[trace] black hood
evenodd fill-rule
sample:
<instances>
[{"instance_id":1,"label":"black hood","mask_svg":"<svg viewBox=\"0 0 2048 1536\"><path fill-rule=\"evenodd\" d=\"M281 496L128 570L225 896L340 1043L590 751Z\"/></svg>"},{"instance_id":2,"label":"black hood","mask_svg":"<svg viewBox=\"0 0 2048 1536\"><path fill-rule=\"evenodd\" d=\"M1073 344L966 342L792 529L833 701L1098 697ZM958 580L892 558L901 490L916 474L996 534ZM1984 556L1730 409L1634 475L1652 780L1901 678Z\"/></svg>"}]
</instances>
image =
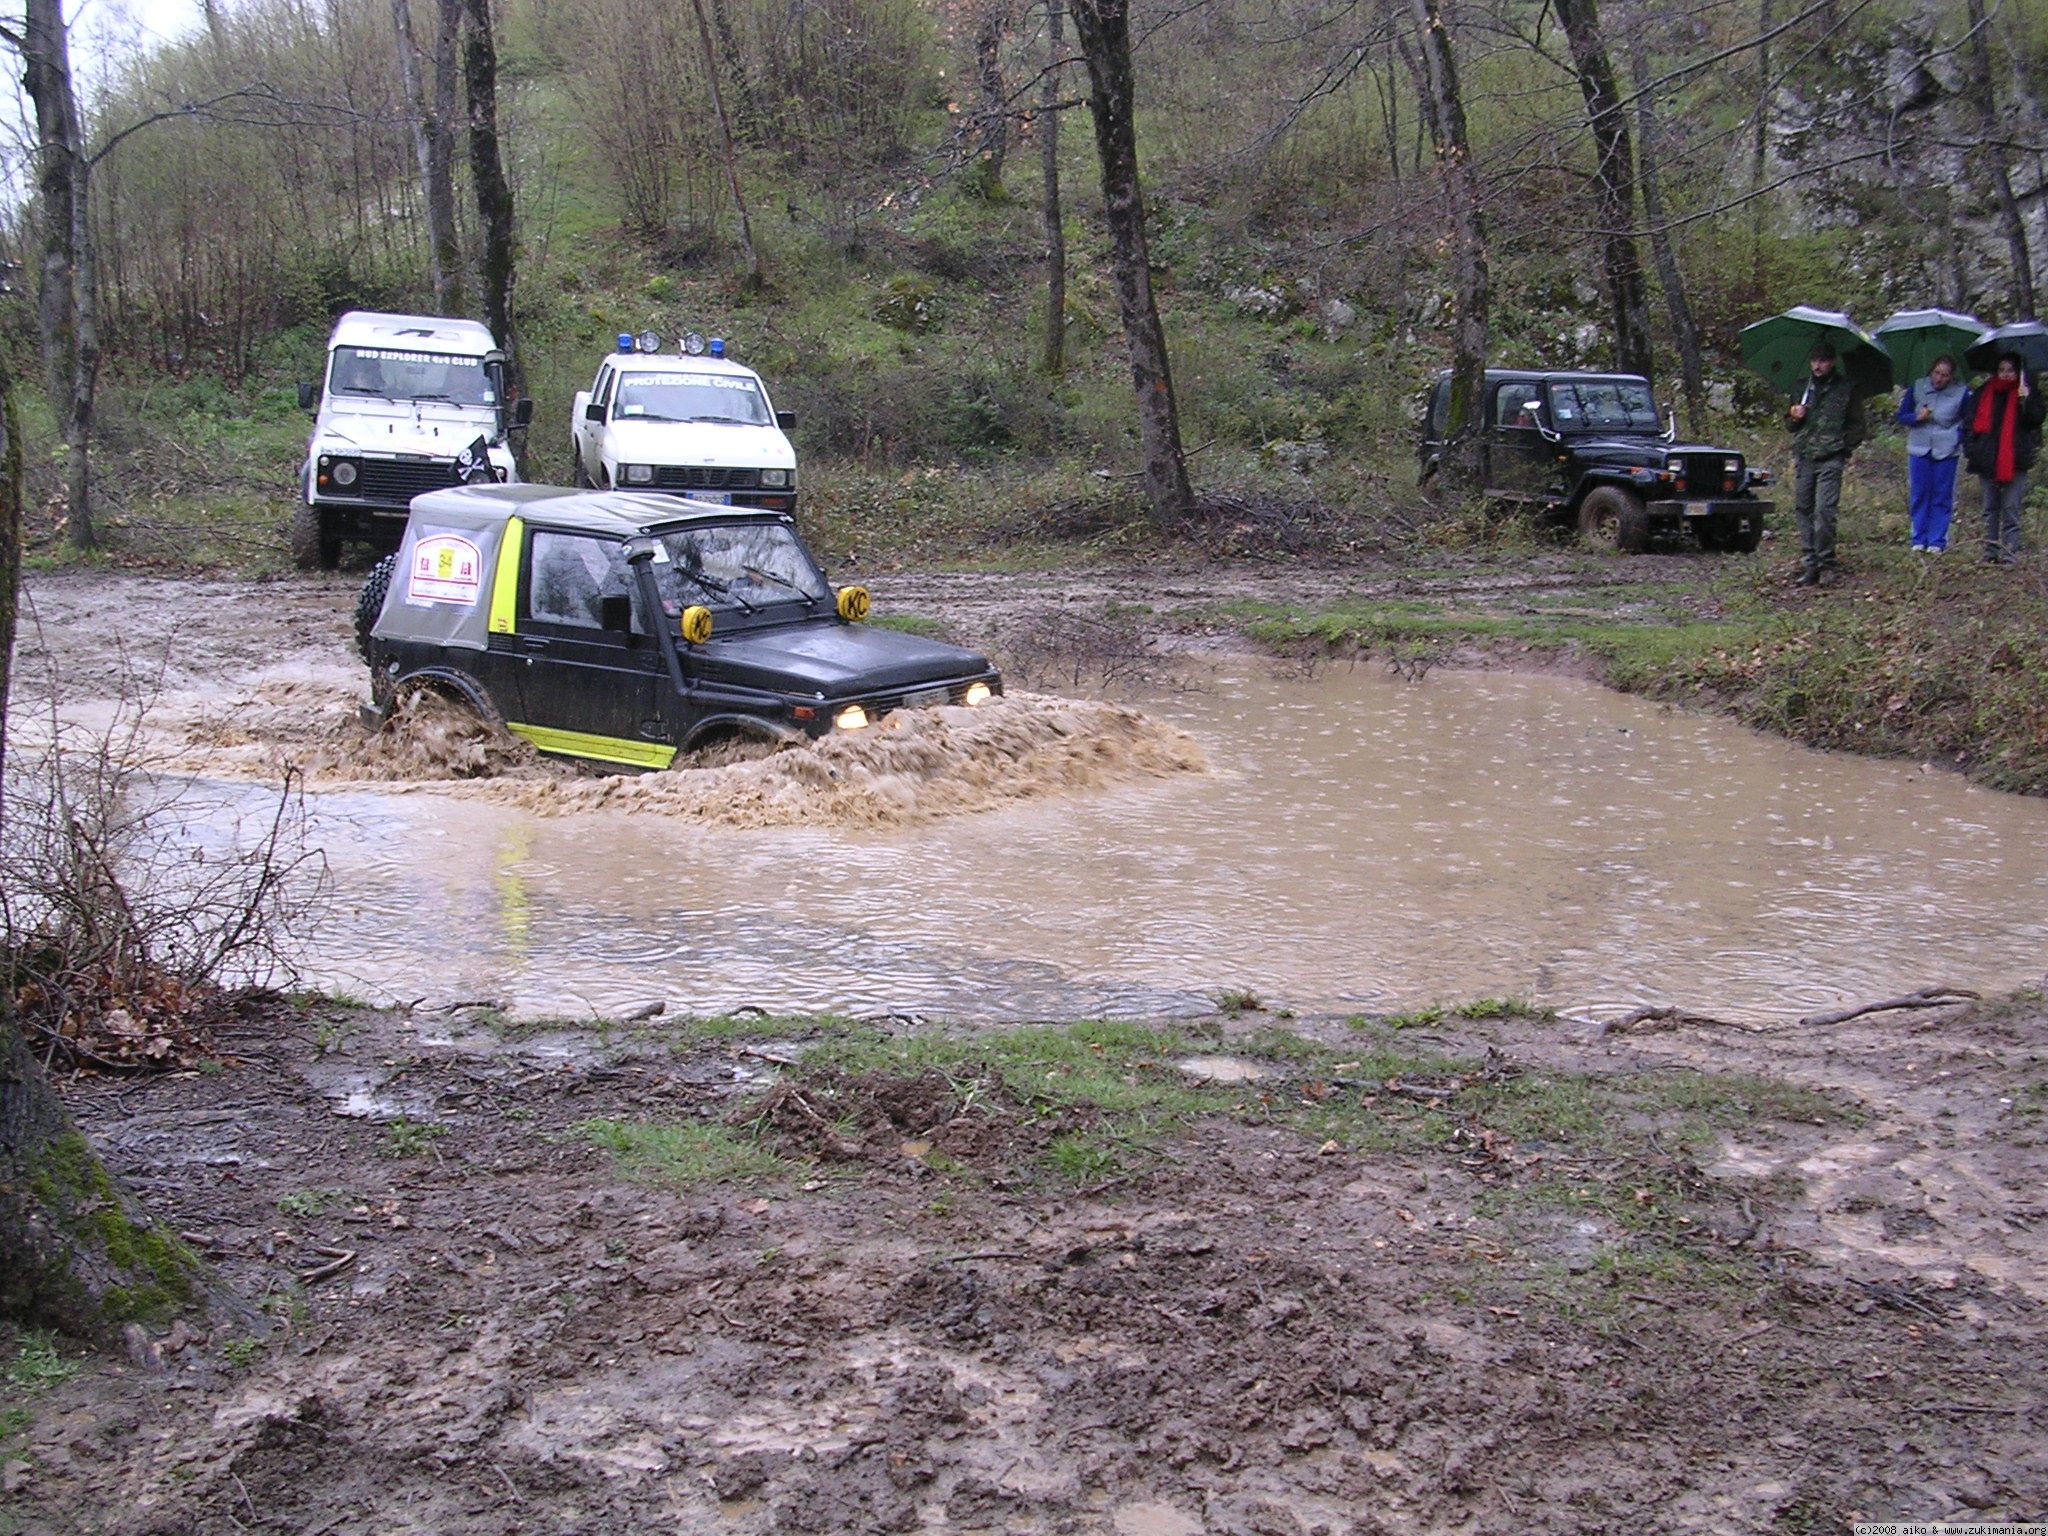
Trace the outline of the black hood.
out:
<instances>
[{"instance_id":1,"label":"black hood","mask_svg":"<svg viewBox=\"0 0 2048 1536\"><path fill-rule=\"evenodd\" d=\"M1572 457L1582 465L1595 465L1640 467L1663 470L1670 448L1660 439L1605 437L1570 438L1568 445Z\"/></svg>"},{"instance_id":2,"label":"black hood","mask_svg":"<svg viewBox=\"0 0 2048 1536\"><path fill-rule=\"evenodd\" d=\"M700 680L788 693L822 693L829 699L856 698L929 684L981 676L989 671L989 662L976 652L905 633L862 624L814 621L738 631L711 640L687 653Z\"/></svg>"}]
</instances>

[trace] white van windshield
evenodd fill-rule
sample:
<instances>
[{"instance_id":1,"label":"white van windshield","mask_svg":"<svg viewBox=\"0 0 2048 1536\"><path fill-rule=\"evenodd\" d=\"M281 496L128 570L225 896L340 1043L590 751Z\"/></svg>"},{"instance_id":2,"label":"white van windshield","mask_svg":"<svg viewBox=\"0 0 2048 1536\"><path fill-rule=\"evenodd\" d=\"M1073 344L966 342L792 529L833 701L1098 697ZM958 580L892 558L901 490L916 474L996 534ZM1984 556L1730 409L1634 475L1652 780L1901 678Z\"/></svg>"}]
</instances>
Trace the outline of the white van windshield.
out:
<instances>
[{"instance_id":1,"label":"white van windshield","mask_svg":"<svg viewBox=\"0 0 2048 1536\"><path fill-rule=\"evenodd\" d=\"M469 406L493 406L498 403L493 382L481 358L445 353L343 346L333 349L328 386L331 394L355 397L444 402Z\"/></svg>"},{"instance_id":2,"label":"white van windshield","mask_svg":"<svg viewBox=\"0 0 2048 1536\"><path fill-rule=\"evenodd\" d=\"M614 418L670 422L717 422L764 426L773 419L759 387L751 379L718 373L679 369L672 371L623 373L619 380L614 408Z\"/></svg>"}]
</instances>

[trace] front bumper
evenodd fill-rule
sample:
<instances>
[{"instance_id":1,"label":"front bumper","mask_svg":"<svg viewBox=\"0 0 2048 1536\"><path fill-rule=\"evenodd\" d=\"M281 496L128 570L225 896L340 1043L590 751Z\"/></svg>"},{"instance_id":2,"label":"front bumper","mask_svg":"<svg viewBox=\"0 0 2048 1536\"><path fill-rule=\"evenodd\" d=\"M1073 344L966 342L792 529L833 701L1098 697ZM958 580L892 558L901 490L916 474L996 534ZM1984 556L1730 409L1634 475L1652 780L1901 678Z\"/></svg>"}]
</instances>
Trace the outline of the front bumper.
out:
<instances>
[{"instance_id":1,"label":"front bumper","mask_svg":"<svg viewBox=\"0 0 2048 1536\"><path fill-rule=\"evenodd\" d=\"M1773 503L1750 497L1725 498L1693 498L1652 500L1647 503L1646 509L1653 519L1686 522L1708 519L1752 522L1759 528L1774 510Z\"/></svg>"}]
</instances>

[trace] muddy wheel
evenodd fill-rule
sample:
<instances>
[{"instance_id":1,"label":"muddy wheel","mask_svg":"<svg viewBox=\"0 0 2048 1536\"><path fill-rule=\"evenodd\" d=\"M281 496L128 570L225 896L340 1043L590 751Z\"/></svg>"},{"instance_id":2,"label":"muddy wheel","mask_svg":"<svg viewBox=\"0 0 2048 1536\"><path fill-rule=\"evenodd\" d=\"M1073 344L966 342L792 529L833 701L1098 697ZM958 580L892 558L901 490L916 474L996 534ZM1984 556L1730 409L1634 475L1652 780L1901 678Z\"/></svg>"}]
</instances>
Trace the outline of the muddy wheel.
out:
<instances>
[{"instance_id":1,"label":"muddy wheel","mask_svg":"<svg viewBox=\"0 0 2048 1536\"><path fill-rule=\"evenodd\" d=\"M370 657L371 631L380 615L395 571L397 555L384 556L373 568L360 591L355 611L355 631L359 651L367 662Z\"/></svg>"},{"instance_id":2,"label":"muddy wheel","mask_svg":"<svg viewBox=\"0 0 2048 1536\"><path fill-rule=\"evenodd\" d=\"M1647 512L1638 498L1619 487L1600 486L1589 492L1581 503L1578 515L1579 534L1588 543L1626 553L1636 553L1647 547L1649 526Z\"/></svg>"},{"instance_id":3,"label":"muddy wheel","mask_svg":"<svg viewBox=\"0 0 2048 1536\"><path fill-rule=\"evenodd\" d=\"M288 532L290 552L295 565L302 570L333 570L339 565L341 546L340 536L327 534L319 510L302 501L293 511Z\"/></svg>"},{"instance_id":4,"label":"muddy wheel","mask_svg":"<svg viewBox=\"0 0 2048 1536\"><path fill-rule=\"evenodd\" d=\"M1762 536L1761 518L1751 518L1738 523L1732 521L1723 529L1720 549L1732 553L1751 553L1760 547Z\"/></svg>"},{"instance_id":5,"label":"muddy wheel","mask_svg":"<svg viewBox=\"0 0 2048 1536\"><path fill-rule=\"evenodd\" d=\"M573 477L572 482L576 487L585 489L594 488L594 484L585 467L579 448L574 448L572 452L573 464Z\"/></svg>"}]
</instances>

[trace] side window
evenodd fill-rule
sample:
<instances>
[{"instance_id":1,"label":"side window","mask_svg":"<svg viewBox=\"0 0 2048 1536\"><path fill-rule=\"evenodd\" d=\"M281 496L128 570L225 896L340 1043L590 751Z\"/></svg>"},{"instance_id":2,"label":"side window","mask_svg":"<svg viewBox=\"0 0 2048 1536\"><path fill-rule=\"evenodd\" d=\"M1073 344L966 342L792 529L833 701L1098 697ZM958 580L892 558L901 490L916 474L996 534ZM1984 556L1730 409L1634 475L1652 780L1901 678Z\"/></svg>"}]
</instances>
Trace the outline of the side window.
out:
<instances>
[{"instance_id":1,"label":"side window","mask_svg":"<svg viewBox=\"0 0 2048 1536\"><path fill-rule=\"evenodd\" d=\"M613 386L618 374L608 364L601 368L593 396L593 402L601 406L609 407Z\"/></svg>"},{"instance_id":2,"label":"side window","mask_svg":"<svg viewBox=\"0 0 2048 1536\"><path fill-rule=\"evenodd\" d=\"M1426 423L1428 435L1433 439L1440 439L1444 437L1447 425L1449 382L1448 378L1437 380L1430 397Z\"/></svg>"},{"instance_id":3,"label":"side window","mask_svg":"<svg viewBox=\"0 0 2048 1536\"><path fill-rule=\"evenodd\" d=\"M621 542L537 529L531 536L529 614L536 621L593 630L601 629L601 599L610 596L634 597L633 582ZM639 630L638 602L634 602L636 626Z\"/></svg>"},{"instance_id":4,"label":"side window","mask_svg":"<svg viewBox=\"0 0 2048 1536\"><path fill-rule=\"evenodd\" d=\"M1537 408L1540 397L1538 386L1532 382L1512 382L1501 385L1496 396L1495 425L1502 427L1532 429L1537 426Z\"/></svg>"}]
</instances>

